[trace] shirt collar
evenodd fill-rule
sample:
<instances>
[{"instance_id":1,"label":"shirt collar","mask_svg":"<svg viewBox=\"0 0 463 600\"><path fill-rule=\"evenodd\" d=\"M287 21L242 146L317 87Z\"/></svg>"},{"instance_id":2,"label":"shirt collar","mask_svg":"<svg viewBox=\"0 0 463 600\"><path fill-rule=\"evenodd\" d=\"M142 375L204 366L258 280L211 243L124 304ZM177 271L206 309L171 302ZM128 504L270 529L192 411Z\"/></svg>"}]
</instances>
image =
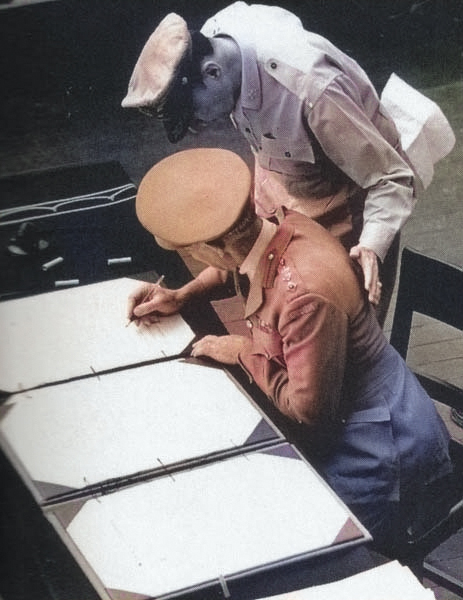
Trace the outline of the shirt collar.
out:
<instances>
[{"instance_id":1,"label":"shirt collar","mask_svg":"<svg viewBox=\"0 0 463 600\"><path fill-rule=\"evenodd\" d=\"M241 57L241 83L240 96L235 106L234 112L240 109L260 110L262 103L262 93L256 51L251 39L246 32L234 30L233 34L229 33L223 33L217 35L226 35L234 40L239 46Z\"/></svg>"},{"instance_id":2,"label":"shirt collar","mask_svg":"<svg viewBox=\"0 0 463 600\"><path fill-rule=\"evenodd\" d=\"M238 41L240 47L242 62L242 75L240 100L241 108L243 109L260 110L262 103L262 93L258 68L256 51L248 40Z\"/></svg>"}]
</instances>

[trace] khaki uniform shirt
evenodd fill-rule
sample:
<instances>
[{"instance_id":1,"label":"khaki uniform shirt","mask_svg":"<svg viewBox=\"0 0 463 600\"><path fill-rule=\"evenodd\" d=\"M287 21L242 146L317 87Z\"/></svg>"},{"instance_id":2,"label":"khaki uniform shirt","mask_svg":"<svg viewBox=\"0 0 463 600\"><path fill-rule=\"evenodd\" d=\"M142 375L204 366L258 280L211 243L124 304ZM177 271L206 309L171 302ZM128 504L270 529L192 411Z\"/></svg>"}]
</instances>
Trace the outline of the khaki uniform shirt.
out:
<instances>
[{"instance_id":1,"label":"khaki uniform shirt","mask_svg":"<svg viewBox=\"0 0 463 600\"><path fill-rule=\"evenodd\" d=\"M205 23L201 30L208 37L228 35L238 43L242 58L242 78L241 93L231 116L235 125L248 141L256 156L256 205L260 216L272 216L282 204L320 221L338 237L342 237L350 228L347 206L355 219L363 213L363 229L358 242L374 251L382 261L394 237L408 218L414 206L413 173L401 150L397 129L382 106L371 82L358 64L321 36L305 31L299 19L291 13L278 7L251 5L239 1L219 12ZM365 189L365 195L355 193Z\"/></svg>"}]
</instances>

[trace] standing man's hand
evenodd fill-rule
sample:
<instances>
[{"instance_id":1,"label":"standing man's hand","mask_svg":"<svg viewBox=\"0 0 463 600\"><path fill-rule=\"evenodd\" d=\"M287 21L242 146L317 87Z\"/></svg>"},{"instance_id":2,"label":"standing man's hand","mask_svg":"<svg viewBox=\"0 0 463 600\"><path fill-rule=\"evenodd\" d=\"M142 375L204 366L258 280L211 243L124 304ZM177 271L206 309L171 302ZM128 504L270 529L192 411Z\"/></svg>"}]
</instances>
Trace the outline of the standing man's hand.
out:
<instances>
[{"instance_id":1,"label":"standing man's hand","mask_svg":"<svg viewBox=\"0 0 463 600\"><path fill-rule=\"evenodd\" d=\"M370 249L357 245L350 249L350 257L358 262L362 269L364 276L364 285L365 289L368 293L368 299L374 306L378 305L381 295L381 289L382 285L379 278L378 259L376 254Z\"/></svg>"}]
</instances>

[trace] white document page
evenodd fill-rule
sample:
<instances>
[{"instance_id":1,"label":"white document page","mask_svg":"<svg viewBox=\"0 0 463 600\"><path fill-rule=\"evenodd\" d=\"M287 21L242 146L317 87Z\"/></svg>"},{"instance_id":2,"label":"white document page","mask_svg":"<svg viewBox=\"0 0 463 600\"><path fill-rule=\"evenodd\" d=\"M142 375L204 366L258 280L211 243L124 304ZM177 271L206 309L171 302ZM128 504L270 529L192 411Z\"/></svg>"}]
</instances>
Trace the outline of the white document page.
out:
<instances>
[{"instance_id":1,"label":"white document page","mask_svg":"<svg viewBox=\"0 0 463 600\"><path fill-rule=\"evenodd\" d=\"M194 338L194 333L180 315L163 317L149 328L127 325L126 306L129 293L141 283L128 277L0 303L0 391L14 392L95 372L175 355L183 351Z\"/></svg>"},{"instance_id":2,"label":"white document page","mask_svg":"<svg viewBox=\"0 0 463 600\"><path fill-rule=\"evenodd\" d=\"M181 360L172 360L33 390L13 395L3 406L0 413L0 441L7 446L11 459L25 475L39 501L58 493L53 487L61 486L78 489L112 478L125 476L149 469L168 467L173 463L243 446L261 423L263 416L237 384L221 369ZM265 433L269 438L282 439L269 424Z\"/></svg>"},{"instance_id":3,"label":"white document page","mask_svg":"<svg viewBox=\"0 0 463 600\"><path fill-rule=\"evenodd\" d=\"M351 514L307 463L302 460L258 452L246 454L206 466L179 473L88 501L82 506L66 529L72 547L77 548L110 597L121 598L123 592L156 597L234 573L331 546Z\"/></svg>"},{"instance_id":4,"label":"white document page","mask_svg":"<svg viewBox=\"0 0 463 600\"><path fill-rule=\"evenodd\" d=\"M332 583L260 599L262 600L434 600L435 596L431 589L425 589L408 567L404 567L397 561L393 561L349 577Z\"/></svg>"}]
</instances>

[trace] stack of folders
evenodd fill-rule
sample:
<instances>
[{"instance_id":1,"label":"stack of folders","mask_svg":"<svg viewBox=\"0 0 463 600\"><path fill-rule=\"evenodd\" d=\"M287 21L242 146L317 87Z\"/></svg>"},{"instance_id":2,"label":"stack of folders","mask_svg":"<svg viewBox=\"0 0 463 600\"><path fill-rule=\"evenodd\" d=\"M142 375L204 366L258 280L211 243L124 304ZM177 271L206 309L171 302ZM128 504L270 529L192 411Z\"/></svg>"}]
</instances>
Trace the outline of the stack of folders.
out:
<instances>
[{"instance_id":1,"label":"stack of folders","mask_svg":"<svg viewBox=\"0 0 463 600\"><path fill-rule=\"evenodd\" d=\"M408 567L404 567L397 561L393 561L336 582L270 597L261 600L385 600L434 600L435 596L432 590L424 588Z\"/></svg>"}]
</instances>

